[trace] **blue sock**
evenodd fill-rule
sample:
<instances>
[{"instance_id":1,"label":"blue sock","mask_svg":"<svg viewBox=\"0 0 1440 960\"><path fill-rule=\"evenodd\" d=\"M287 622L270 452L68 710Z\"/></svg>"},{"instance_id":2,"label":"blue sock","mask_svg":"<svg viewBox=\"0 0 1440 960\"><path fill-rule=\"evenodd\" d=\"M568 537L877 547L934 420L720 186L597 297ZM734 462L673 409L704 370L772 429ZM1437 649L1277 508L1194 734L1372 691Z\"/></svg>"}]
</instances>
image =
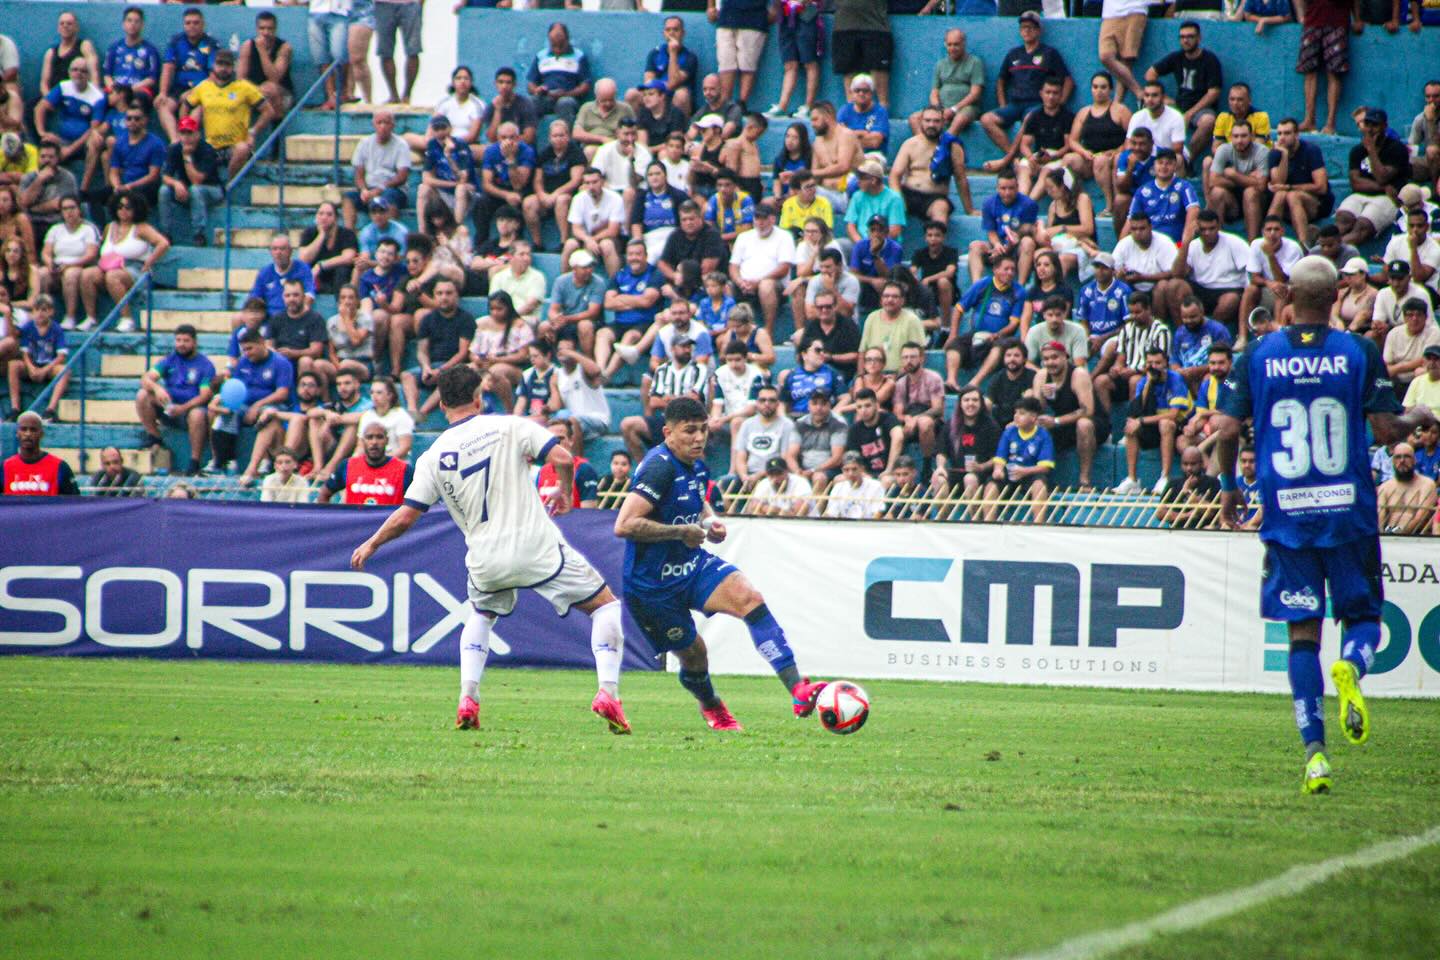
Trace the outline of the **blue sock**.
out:
<instances>
[{"instance_id":1,"label":"blue sock","mask_svg":"<svg viewBox=\"0 0 1440 960\"><path fill-rule=\"evenodd\" d=\"M758 651L778 674L788 690L801 680L795 664L795 658L782 629L769 610L767 605L762 603L744 617L752 637L752 641Z\"/></svg>"},{"instance_id":2,"label":"blue sock","mask_svg":"<svg viewBox=\"0 0 1440 960\"><path fill-rule=\"evenodd\" d=\"M718 701L708 672L694 673L681 669L678 674L681 685L693 695L700 703L702 707L708 709L714 706Z\"/></svg>"},{"instance_id":3,"label":"blue sock","mask_svg":"<svg viewBox=\"0 0 1440 960\"><path fill-rule=\"evenodd\" d=\"M1342 636L1342 658L1353 664L1357 672L1357 678L1364 678L1373 664L1375 652L1380 642L1380 624L1375 621L1347 621Z\"/></svg>"},{"instance_id":4,"label":"blue sock","mask_svg":"<svg viewBox=\"0 0 1440 960\"><path fill-rule=\"evenodd\" d=\"M1295 718L1303 743L1308 747L1313 744L1324 745L1325 735L1323 716L1323 677L1320 665L1318 644L1310 643L1292 643L1289 658L1289 678L1293 696Z\"/></svg>"}]
</instances>

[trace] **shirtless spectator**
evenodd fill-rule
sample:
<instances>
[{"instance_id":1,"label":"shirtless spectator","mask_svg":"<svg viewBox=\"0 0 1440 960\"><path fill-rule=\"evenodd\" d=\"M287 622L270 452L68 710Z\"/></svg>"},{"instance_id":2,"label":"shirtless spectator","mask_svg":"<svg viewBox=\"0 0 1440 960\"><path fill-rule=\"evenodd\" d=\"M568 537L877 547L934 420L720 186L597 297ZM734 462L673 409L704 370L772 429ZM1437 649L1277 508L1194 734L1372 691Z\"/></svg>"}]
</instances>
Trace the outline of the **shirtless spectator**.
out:
<instances>
[{"instance_id":1,"label":"shirtless spectator","mask_svg":"<svg viewBox=\"0 0 1440 960\"><path fill-rule=\"evenodd\" d=\"M969 216L975 212L965 168L965 152L962 143L944 130L943 115L938 107L925 107L919 114L917 133L902 144L890 171L890 186L903 198L907 216L924 221L933 221L947 224L954 208L949 198L951 179L956 183L964 212Z\"/></svg>"},{"instance_id":2,"label":"shirtless spectator","mask_svg":"<svg viewBox=\"0 0 1440 960\"><path fill-rule=\"evenodd\" d=\"M1415 448L1409 442L1399 442L1391 448L1391 460L1395 475L1377 488L1378 519L1383 534L1423 534L1436 510L1436 482L1416 470Z\"/></svg>"},{"instance_id":3,"label":"shirtless spectator","mask_svg":"<svg viewBox=\"0 0 1440 960\"><path fill-rule=\"evenodd\" d=\"M761 157L756 144L768 127L768 122L762 114L751 113L746 116L744 126L739 136L727 141L720 154L721 166L735 172L739 188L758 202L765 194L760 176L761 168Z\"/></svg>"},{"instance_id":4,"label":"shirtless spectator","mask_svg":"<svg viewBox=\"0 0 1440 960\"><path fill-rule=\"evenodd\" d=\"M863 155L858 139L852 131L837 122L834 105L824 100L815 103L809 115L814 136L812 143L812 171L820 182L819 193L829 200L835 215L843 215L848 205L847 181L851 172L856 169Z\"/></svg>"}]
</instances>

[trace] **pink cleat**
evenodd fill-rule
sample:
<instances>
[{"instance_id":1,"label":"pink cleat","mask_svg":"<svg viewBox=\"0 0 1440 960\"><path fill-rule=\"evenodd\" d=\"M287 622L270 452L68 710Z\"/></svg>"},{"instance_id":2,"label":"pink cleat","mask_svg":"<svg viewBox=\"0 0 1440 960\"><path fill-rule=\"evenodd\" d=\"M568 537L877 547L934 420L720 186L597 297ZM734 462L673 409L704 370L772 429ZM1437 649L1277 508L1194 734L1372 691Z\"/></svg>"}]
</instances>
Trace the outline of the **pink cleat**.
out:
<instances>
[{"instance_id":1,"label":"pink cleat","mask_svg":"<svg viewBox=\"0 0 1440 960\"><path fill-rule=\"evenodd\" d=\"M473 698L466 696L462 700L458 708L456 718L456 729L460 730L471 729L478 729L479 723L478 719L479 703Z\"/></svg>"},{"instance_id":2,"label":"pink cleat","mask_svg":"<svg viewBox=\"0 0 1440 960\"><path fill-rule=\"evenodd\" d=\"M810 716L814 711L819 694L827 684L826 680L812 682L806 677L791 690L793 701L793 710L795 718L802 718Z\"/></svg>"},{"instance_id":3,"label":"pink cleat","mask_svg":"<svg viewBox=\"0 0 1440 960\"><path fill-rule=\"evenodd\" d=\"M701 708L701 713L707 724L712 730L723 731L727 730L740 731L744 729L730 712L723 702L719 702L714 708L708 709Z\"/></svg>"},{"instance_id":4,"label":"pink cleat","mask_svg":"<svg viewBox=\"0 0 1440 960\"><path fill-rule=\"evenodd\" d=\"M592 711L607 722L612 733L618 735L629 735L632 731L623 710L621 701L604 690L599 690L590 704Z\"/></svg>"}]
</instances>

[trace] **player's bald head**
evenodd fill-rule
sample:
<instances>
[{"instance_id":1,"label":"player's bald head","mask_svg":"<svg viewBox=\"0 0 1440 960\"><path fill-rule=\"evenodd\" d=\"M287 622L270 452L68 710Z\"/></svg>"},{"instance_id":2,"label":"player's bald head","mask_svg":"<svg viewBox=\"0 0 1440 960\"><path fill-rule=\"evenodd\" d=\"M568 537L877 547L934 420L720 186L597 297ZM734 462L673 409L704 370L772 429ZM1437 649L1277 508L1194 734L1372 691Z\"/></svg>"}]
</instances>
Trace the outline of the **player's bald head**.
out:
<instances>
[{"instance_id":1,"label":"player's bald head","mask_svg":"<svg viewBox=\"0 0 1440 960\"><path fill-rule=\"evenodd\" d=\"M1290 274L1290 282L1293 303L1297 313L1307 313L1312 315L1312 319L1300 319L1300 322L1325 322L1322 320L1314 320L1313 315L1318 312L1328 315L1335 298L1338 281L1338 272L1331 260L1319 255L1307 255L1297 262Z\"/></svg>"},{"instance_id":2,"label":"player's bald head","mask_svg":"<svg viewBox=\"0 0 1440 960\"><path fill-rule=\"evenodd\" d=\"M43 427L43 421L40 415L33 411L25 411L19 415L16 426Z\"/></svg>"}]
</instances>

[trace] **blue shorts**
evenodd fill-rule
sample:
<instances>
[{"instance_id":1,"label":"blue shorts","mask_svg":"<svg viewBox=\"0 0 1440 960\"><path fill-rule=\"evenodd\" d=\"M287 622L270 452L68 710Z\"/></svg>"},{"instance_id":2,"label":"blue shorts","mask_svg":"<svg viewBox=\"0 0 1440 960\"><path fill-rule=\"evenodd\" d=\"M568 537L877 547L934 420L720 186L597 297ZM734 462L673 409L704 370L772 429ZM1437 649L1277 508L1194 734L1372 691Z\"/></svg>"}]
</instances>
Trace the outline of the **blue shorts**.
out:
<instances>
[{"instance_id":1,"label":"blue shorts","mask_svg":"<svg viewBox=\"0 0 1440 960\"><path fill-rule=\"evenodd\" d=\"M736 567L705 551L694 572L686 579L663 593L635 592L625 585L625 605L648 641L657 653L687 648L695 641L697 633L691 611L703 611L705 603L726 578L737 571Z\"/></svg>"},{"instance_id":2,"label":"blue shorts","mask_svg":"<svg viewBox=\"0 0 1440 960\"><path fill-rule=\"evenodd\" d=\"M1026 114L1039 105L1039 101L1017 101L1012 99L1006 106L998 106L990 112L998 118L1003 126L1007 127L1022 120Z\"/></svg>"},{"instance_id":3,"label":"blue shorts","mask_svg":"<svg viewBox=\"0 0 1440 960\"><path fill-rule=\"evenodd\" d=\"M385 201L397 211L404 208L407 202L407 194L402 188L386 188L381 195ZM346 191L344 197L358 208L364 206L361 202L359 191Z\"/></svg>"},{"instance_id":4,"label":"blue shorts","mask_svg":"<svg viewBox=\"0 0 1440 960\"><path fill-rule=\"evenodd\" d=\"M779 40L782 63L797 62L804 64L817 63L821 60L822 49L818 32L818 18L806 21L797 17L792 28L783 15L779 23Z\"/></svg>"},{"instance_id":5,"label":"blue shorts","mask_svg":"<svg viewBox=\"0 0 1440 960\"><path fill-rule=\"evenodd\" d=\"M1384 598L1380 562L1380 543L1377 535L1326 548L1293 549L1277 543L1266 543L1260 616L1268 620L1295 622L1325 618L1328 585L1331 616L1338 621L1379 621Z\"/></svg>"}]
</instances>

